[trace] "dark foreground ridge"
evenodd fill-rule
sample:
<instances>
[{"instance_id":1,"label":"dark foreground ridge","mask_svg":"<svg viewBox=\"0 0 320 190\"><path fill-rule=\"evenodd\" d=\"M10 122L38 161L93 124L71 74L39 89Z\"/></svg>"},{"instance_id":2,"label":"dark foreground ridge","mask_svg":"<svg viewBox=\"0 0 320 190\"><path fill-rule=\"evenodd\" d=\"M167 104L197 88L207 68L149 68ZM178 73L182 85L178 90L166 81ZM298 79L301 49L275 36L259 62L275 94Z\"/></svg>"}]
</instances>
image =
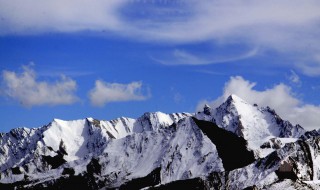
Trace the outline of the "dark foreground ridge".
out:
<instances>
[{"instance_id":1,"label":"dark foreground ridge","mask_svg":"<svg viewBox=\"0 0 320 190\"><path fill-rule=\"evenodd\" d=\"M255 161L254 154L252 151L247 150L246 143L245 139L234 134L234 133L230 132L218 127L218 126L211 122L199 120L195 118L192 118L195 122L202 131L202 132L208 136L210 140L214 143L217 149L219 156L222 160L224 168L228 171L243 167L254 162Z\"/></svg>"},{"instance_id":2,"label":"dark foreground ridge","mask_svg":"<svg viewBox=\"0 0 320 190\"><path fill-rule=\"evenodd\" d=\"M161 168L159 167L154 170L149 174L146 176L141 178L137 178L130 181L120 186L119 190L136 190L141 189L147 187L154 186L160 184L161 180L160 174Z\"/></svg>"},{"instance_id":3,"label":"dark foreground ridge","mask_svg":"<svg viewBox=\"0 0 320 190\"><path fill-rule=\"evenodd\" d=\"M165 184L160 185L153 187L149 187L148 190L171 190L184 189L205 190L217 190L226 189L225 186L225 172L214 172L209 174L205 177L198 177L190 179L180 180L175 181Z\"/></svg>"}]
</instances>

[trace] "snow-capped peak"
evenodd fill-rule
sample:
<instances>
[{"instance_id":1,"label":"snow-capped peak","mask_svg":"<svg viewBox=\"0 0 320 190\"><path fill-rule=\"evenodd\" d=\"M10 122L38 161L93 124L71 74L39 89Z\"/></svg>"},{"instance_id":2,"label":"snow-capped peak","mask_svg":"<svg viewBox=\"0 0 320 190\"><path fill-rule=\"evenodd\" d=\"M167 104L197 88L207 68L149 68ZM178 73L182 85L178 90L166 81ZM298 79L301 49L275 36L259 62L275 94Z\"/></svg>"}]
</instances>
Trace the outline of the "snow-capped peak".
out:
<instances>
[{"instance_id":1,"label":"snow-capped peak","mask_svg":"<svg viewBox=\"0 0 320 190\"><path fill-rule=\"evenodd\" d=\"M209 180L206 185L222 188L242 189L249 186L268 187L269 184L275 183L290 173L289 177L293 175L301 180L319 180L320 172L318 166L320 162L319 151L320 134L315 131L305 135L297 141L298 137L305 131L299 126L294 126L280 118L275 111L268 107L264 108L252 105L235 95L231 95L219 107L215 108L205 105L203 111L196 114L182 113L167 114L160 112L148 112L136 119L122 117L107 121L91 118L69 121L55 119L49 124L43 127L34 129L22 128L14 129L9 132L0 134L0 189L18 186L22 188L65 187L73 180L77 180L92 189L107 188L121 188L123 184L125 189L131 187L140 188L166 185L177 180L197 180Z\"/></svg>"},{"instance_id":2,"label":"snow-capped peak","mask_svg":"<svg viewBox=\"0 0 320 190\"><path fill-rule=\"evenodd\" d=\"M81 120L68 121L64 121L59 119L54 119L43 134L43 141L45 146L50 147L55 151L58 151L62 143L65 147L67 154L64 158L68 161L79 159L88 153L87 149L84 147L88 138L88 125L85 119Z\"/></svg>"},{"instance_id":3,"label":"snow-capped peak","mask_svg":"<svg viewBox=\"0 0 320 190\"><path fill-rule=\"evenodd\" d=\"M247 104L249 104L247 102L238 96L234 94L232 94L227 98L227 102L229 100L231 100L235 102L241 102Z\"/></svg>"},{"instance_id":4,"label":"snow-capped peak","mask_svg":"<svg viewBox=\"0 0 320 190\"><path fill-rule=\"evenodd\" d=\"M291 125L289 121L284 121L276 114L274 110L270 109L269 107L265 108L250 104L236 95L232 94L227 98L225 102L215 109L208 108L208 106L204 106L204 111L197 114L196 118L214 122L220 127L227 130L232 132L242 137L248 141L248 148L255 150L259 150L261 145L266 142L272 138L279 137L292 137L297 138L305 132L301 127ZM266 153L259 156L264 156L270 152L266 152Z\"/></svg>"},{"instance_id":5,"label":"snow-capped peak","mask_svg":"<svg viewBox=\"0 0 320 190\"><path fill-rule=\"evenodd\" d=\"M169 126L183 118L192 116L192 114L186 113L177 113L167 114L160 112L148 112L144 114L142 115L144 116L139 117L136 122L137 122L134 127L134 132L151 131L157 130L163 127L165 127Z\"/></svg>"},{"instance_id":6,"label":"snow-capped peak","mask_svg":"<svg viewBox=\"0 0 320 190\"><path fill-rule=\"evenodd\" d=\"M269 128L270 124L271 124L261 111L260 111L258 107L253 106L248 103L235 95L230 95L224 103L217 108L214 113L214 119L217 124L226 129L237 134L238 135L243 137L248 140L254 140L251 138L258 138L260 139L270 135L274 135L276 136L278 135L273 133L276 131L270 131ZM256 134L250 134L254 132Z\"/></svg>"}]
</instances>

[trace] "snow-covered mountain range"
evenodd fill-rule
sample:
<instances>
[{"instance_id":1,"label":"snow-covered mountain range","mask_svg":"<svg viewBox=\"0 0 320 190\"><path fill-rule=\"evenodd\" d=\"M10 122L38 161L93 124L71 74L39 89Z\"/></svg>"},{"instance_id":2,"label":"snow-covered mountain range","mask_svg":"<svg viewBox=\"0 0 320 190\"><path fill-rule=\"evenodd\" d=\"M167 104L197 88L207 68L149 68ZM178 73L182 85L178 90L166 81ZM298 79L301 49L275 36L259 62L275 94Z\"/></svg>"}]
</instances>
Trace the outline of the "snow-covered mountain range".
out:
<instances>
[{"instance_id":1,"label":"snow-covered mountain range","mask_svg":"<svg viewBox=\"0 0 320 190\"><path fill-rule=\"evenodd\" d=\"M78 187L82 189L172 189L183 188L218 189L320 189L320 135L318 131L305 131L302 127L283 120L269 107L264 108L257 105L251 105L235 95L231 95L223 104L216 108L204 107L203 111L194 114L184 113L167 114L159 112L145 114L137 119L123 117L109 121L105 121L88 118L82 120L66 121L55 119L49 124L39 128L19 128L0 134L0 189L65 189Z\"/></svg>"}]
</instances>

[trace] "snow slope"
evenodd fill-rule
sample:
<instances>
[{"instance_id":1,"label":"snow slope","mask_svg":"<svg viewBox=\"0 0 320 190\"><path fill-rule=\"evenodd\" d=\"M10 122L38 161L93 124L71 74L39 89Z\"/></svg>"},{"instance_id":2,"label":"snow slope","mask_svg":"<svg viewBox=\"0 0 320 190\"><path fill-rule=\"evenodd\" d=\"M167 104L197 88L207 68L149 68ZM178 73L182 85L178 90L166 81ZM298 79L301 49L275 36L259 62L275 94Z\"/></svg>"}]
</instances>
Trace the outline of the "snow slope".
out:
<instances>
[{"instance_id":1,"label":"snow slope","mask_svg":"<svg viewBox=\"0 0 320 190\"><path fill-rule=\"evenodd\" d=\"M204 111L196 113L196 118L203 120L210 121L217 124L219 127L232 132L242 137L248 141L248 148L256 151L257 157L264 157L273 151L274 151L274 148L265 146L265 148L261 148L262 144L268 143L271 139L275 139L270 142L274 144L278 141L279 148L288 142L295 142L301 135L305 133L304 129L298 125L294 126L287 121L283 121L274 111L268 107L266 108L261 108L256 105L252 105L243 100L235 95L230 95L224 103L215 109L205 106Z\"/></svg>"},{"instance_id":2,"label":"snow slope","mask_svg":"<svg viewBox=\"0 0 320 190\"><path fill-rule=\"evenodd\" d=\"M282 120L272 109L249 104L235 95L231 95L223 104L216 108L205 106L203 111L195 114L183 113L167 114L159 112L147 113L136 119L123 117L108 121L87 118L82 120L66 121L55 119L47 125L39 128L19 128L0 134L0 189L9 188L23 189L28 188L75 188L75 183L80 188L94 189L105 188L112 188L137 189L151 187L158 189L164 188L201 187L205 189L243 189L248 187L253 188L269 189L286 188L319 189L320 171L320 135L318 131L305 132L303 128L298 125L294 126L287 121Z\"/></svg>"},{"instance_id":3,"label":"snow slope","mask_svg":"<svg viewBox=\"0 0 320 190\"><path fill-rule=\"evenodd\" d=\"M172 181L190 178L214 171L224 171L222 163L217 153L215 145L208 139L194 123L192 119L189 117L179 121L176 126L168 129L163 128L156 132L154 131L149 131L128 136L122 139L110 141L105 148L103 156L99 156L98 159L103 166L101 173L102 178L101 180L105 182L112 173L114 171L119 171L117 174L117 181L120 177L121 181L113 182L115 186L119 185L125 180L137 178L145 176L158 167L161 167L161 183L166 183Z\"/></svg>"},{"instance_id":4,"label":"snow slope","mask_svg":"<svg viewBox=\"0 0 320 190\"><path fill-rule=\"evenodd\" d=\"M159 112L154 113L147 113L138 119L124 118L124 117L109 121L101 121L91 118L80 120L66 121L55 119L49 124L41 128L33 129L24 128L12 129L9 133L1 134L0 143L0 165L1 177L0 182L12 182L22 180L19 178L12 178L12 172L9 168L18 168L18 173L26 172L32 174L37 172L37 168L46 172L55 167L56 163L50 164L50 160L59 158L61 163L67 163L83 159L89 157L100 155L109 141L113 139L120 139L130 135L147 131L156 131L164 127L168 127L182 118L192 116L188 113L166 114ZM43 158L49 159L48 163L43 164Z\"/></svg>"}]
</instances>

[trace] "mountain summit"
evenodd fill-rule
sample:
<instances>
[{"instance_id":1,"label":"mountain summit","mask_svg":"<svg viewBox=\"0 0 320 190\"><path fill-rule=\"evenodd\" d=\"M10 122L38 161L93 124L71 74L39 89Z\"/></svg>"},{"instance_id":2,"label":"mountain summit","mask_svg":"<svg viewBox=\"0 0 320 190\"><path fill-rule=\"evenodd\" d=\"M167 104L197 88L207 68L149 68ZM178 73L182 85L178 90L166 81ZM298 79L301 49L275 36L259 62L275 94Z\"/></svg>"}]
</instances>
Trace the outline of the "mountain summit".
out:
<instances>
[{"instance_id":1,"label":"mountain summit","mask_svg":"<svg viewBox=\"0 0 320 190\"><path fill-rule=\"evenodd\" d=\"M264 108L261 108L256 105L252 105L235 95L230 95L225 102L218 107L214 109L208 108L208 106L205 106L203 112L199 112L194 116L200 120L204 120L212 122L222 128L246 139L248 143L248 148L256 151L258 157L262 157L271 152L267 151L261 150L261 145L271 139L276 138L283 141L287 142L299 137L305 133L305 131L300 125L293 126L290 122L282 120L276 113L275 111L268 107Z\"/></svg>"},{"instance_id":2,"label":"mountain summit","mask_svg":"<svg viewBox=\"0 0 320 190\"><path fill-rule=\"evenodd\" d=\"M37 189L41 188L62 189L78 187L82 189L140 189L144 188L157 189L186 188L215 189L282 189L286 188L319 189L318 182L320 178L320 136L318 132L307 132L299 125L293 126L290 122L282 120L276 112L268 107L264 108L257 105L251 105L235 95L231 95L218 108L211 108L205 104L203 111L195 114L185 113L166 114L161 112L147 113L136 119L122 117L114 120L106 121L89 118L71 121L66 121L55 119L49 124L39 128L19 128L0 134L0 189Z\"/></svg>"}]
</instances>

